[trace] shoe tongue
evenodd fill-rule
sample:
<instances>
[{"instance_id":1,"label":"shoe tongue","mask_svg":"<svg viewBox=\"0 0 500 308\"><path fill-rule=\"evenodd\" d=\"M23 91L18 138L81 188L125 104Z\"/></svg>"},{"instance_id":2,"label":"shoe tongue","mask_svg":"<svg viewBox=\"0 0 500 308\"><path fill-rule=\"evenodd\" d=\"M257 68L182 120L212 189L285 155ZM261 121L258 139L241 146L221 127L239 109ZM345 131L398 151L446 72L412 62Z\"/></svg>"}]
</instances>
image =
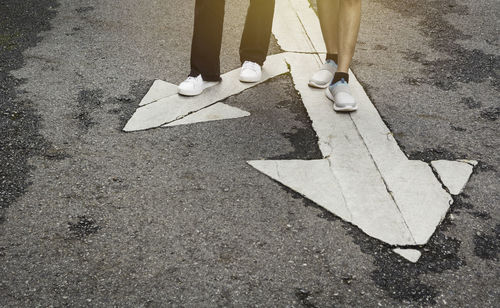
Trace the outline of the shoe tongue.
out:
<instances>
[{"instance_id":1,"label":"shoe tongue","mask_svg":"<svg viewBox=\"0 0 500 308\"><path fill-rule=\"evenodd\" d=\"M257 65L258 67L257 63L256 63L249 61L245 61L243 65L243 66L247 68L256 69Z\"/></svg>"},{"instance_id":2,"label":"shoe tongue","mask_svg":"<svg viewBox=\"0 0 500 308\"><path fill-rule=\"evenodd\" d=\"M331 84L331 86L335 85L336 86L341 85L345 85L349 84L344 80L346 79L342 78L340 80L336 81L337 82Z\"/></svg>"},{"instance_id":3,"label":"shoe tongue","mask_svg":"<svg viewBox=\"0 0 500 308\"><path fill-rule=\"evenodd\" d=\"M337 65L334 60L328 59L327 58L326 63L327 63L334 66L338 66Z\"/></svg>"}]
</instances>

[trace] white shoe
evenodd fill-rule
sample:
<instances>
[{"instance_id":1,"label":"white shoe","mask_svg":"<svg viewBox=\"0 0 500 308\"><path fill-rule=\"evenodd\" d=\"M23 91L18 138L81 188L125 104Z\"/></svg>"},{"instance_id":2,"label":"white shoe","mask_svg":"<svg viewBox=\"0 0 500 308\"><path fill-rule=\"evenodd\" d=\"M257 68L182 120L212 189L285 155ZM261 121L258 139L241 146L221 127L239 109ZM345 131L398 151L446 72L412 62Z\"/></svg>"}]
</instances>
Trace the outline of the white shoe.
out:
<instances>
[{"instance_id":1,"label":"white shoe","mask_svg":"<svg viewBox=\"0 0 500 308\"><path fill-rule=\"evenodd\" d=\"M313 74L309 81L309 86L317 88L327 88L330 84L332 81L334 77L334 75L337 69L337 64L332 60L326 60L326 61L320 68L317 72Z\"/></svg>"},{"instance_id":2,"label":"white shoe","mask_svg":"<svg viewBox=\"0 0 500 308\"><path fill-rule=\"evenodd\" d=\"M328 87L325 91L327 97L335 103L333 107L335 111L342 112L347 112L354 111L358 109L357 103L351 93L349 86L349 84L342 79L334 84Z\"/></svg>"},{"instance_id":3,"label":"white shoe","mask_svg":"<svg viewBox=\"0 0 500 308\"><path fill-rule=\"evenodd\" d=\"M245 61L242 66L241 68L239 80L242 82L246 82L251 83L257 82L261 80L262 74L261 66L258 64L254 62L249 61Z\"/></svg>"},{"instance_id":4,"label":"white shoe","mask_svg":"<svg viewBox=\"0 0 500 308\"><path fill-rule=\"evenodd\" d=\"M205 89L215 85L219 83L218 82L206 81L204 81L201 75L201 74L196 77L189 76L186 80L179 84L178 89L178 94L186 96L195 96L201 94Z\"/></svg>"}]
</instances>

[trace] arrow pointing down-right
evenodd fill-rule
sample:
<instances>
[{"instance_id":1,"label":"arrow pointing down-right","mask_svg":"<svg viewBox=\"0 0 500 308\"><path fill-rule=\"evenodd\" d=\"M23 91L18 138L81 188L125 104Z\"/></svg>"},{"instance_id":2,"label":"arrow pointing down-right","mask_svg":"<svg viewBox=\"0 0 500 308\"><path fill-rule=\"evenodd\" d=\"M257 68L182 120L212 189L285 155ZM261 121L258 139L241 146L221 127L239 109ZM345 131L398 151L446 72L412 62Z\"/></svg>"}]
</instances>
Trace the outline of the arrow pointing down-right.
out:
<instances>
[{"instance_id":1,"label":"arrow pointing down-right","mask_svg":"<svg viewBox=\"0 0 500 308\"><path fill-rule=\"evenodd\" d=\"M265 160L249 161L248 163L268 176L298 192L343 219L357 226L367 234L392 245L401 246L425 245L445 216L453 201L452 197L438 180L427 163L408 159L402 151L361 86L353 74L350 83L355 97L359 104L358 111L350 114L334 112L330 102L322 91L308 87L308 79L319 66L316 55L287 53L285 58L291 68L291 74L296 88L299 92L318 136L319 146L324 158L320 160Z\"/></svg>"},{"instance_id":2,"label":"arrow pointing down-right","mask_svg":"<svg viewBox=\"0 0 500 308\"><path fill-rule=\"evenodd\" d=\"M394 251L412 262L416 262L421 254L410 246L426 244L446 214L453 200L436 177L428 163L409 160L401 150L362 87L351 72L350 84L354 95L360 106L357 112L349 114L340 114L333 111L331 104L322 91L307 87L308 79L318 68L321 61L319 55L326 51L318 19L307 0L277 0L273 28L273 32L281 48L287 52L285 58L290 66L294 84L301 96L318 137L320 149L325 159L308 161L249 161L251 165L272 178L293 189L341 218L354 224L369 235L399 248ZM433 162L433 168L452 194L459 194L469 179L474 161L443 162Z\"/></svg>"}]
</instances>

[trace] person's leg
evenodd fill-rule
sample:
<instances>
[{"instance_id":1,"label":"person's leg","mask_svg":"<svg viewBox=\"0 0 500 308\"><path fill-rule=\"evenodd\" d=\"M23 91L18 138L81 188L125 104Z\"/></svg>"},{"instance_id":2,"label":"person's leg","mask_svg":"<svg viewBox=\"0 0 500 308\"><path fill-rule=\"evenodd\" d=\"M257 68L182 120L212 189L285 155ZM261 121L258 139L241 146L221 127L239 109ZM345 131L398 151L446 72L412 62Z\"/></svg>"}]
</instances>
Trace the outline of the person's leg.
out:
<instances>
[{"instance_id":1,"label":"person's leg","mask_svg":"<svg viewBox=\"0 0 500 308\"><path fill-rule=\"evenodd\" d=\"M326 96L334 102L333 108L337 111L341 111L348 112L357 110L358 106L357 103L352 95L348 84L349 80L348 70L353 58L355 48L360 25L361 9L361 0L340 0L338 14L337 40L338 54L338 66L330 85L326 91Z\"/></svg>"},{"instance_id":2,"label":"person's leg","mask_svg":"<svg viewBox=\"0 0 500 308\"><path fill-rule=\"evenodd\" d=\"M240 46L240 57L241 63L248 61L254 62L262 66L266 58L269 46L274 12L275 2L274 0L251 0L247 13L245 25Z\"/></svg>"},{"instance_id":3,"label":"person's leg","mask_svg":"<svg viewBox=\"0 0 500 308\"><path fill-rule=\"evenodd\" d=\"M195 77L201 74L205 81L220 81L220 52L221 48L225 1L223 0L196 0L195 9L194 26L191 50L191 69L190 76Z\"/></svg>"},{"instance_id":4,"label":"person's leg","mask_svg":"<svg viewBox=\"0 0 500 308\"><path fill-rule=\"evenodd\" d=\"M337 69L338 55L338 30L339 8L339 4L341 0L318 0L317 4L318 6L318 13L323 37L327 50L326 61L311 77L309 81L309 86L317 88L325 88L329 86L334 77L334 75Z\"/></svg>"},{"instance_id":5,"label":"person's leg","mask_svg":"<svg viewBox=\"0 0 500 308\"><path fill-rule=\"evenodd\" d=\"M320 22L322 33L327 50L327 59L333 60L336 63L338 63L338 55L339 49L338 45L339 41L338 39L339 19L339 9L341 0L320 0L317 2L318 10L318 14Z\"/></svg>"},{"instance_id":6,"label":"person's leg","mask_svg":"<svg viewBox=\"0 0 500 308\"><path fill-rule=\"evenodd\" d=\"M351 64L354 53L360 26L361 10L361 0L341 0L340 3L338 32L338 46L339 58L337 71L340 72L347 73Z\"/></svg>"},{"instance_id":7,"label":"person's leg","mask_svg":"<svg viewBox=\"0 0 500 308\"><path fill-rule=\"evenodd\" d=\"M221 80L220 75L220 53L222 38L222 32L224 17L224 12L225 0L196 0L195 9L194 26L191 50L191 70L188 78L179 84L178 89L178 94L186 96L195 96L200 94L207 88L217 84Z\"/></svg>"}]
</instances>

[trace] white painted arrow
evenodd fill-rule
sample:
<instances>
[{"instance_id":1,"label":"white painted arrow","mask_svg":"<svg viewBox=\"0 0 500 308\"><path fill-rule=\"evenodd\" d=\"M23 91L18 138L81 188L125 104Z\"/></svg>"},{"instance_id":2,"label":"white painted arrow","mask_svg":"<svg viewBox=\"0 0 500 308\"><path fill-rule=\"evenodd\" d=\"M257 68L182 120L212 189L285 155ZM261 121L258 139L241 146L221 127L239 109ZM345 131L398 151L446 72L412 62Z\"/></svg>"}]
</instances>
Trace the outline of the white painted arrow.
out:
<instances>
[{"instance_id":1,"label":"white painted arrow","mask_svg":"<svg viewBox=\"0 0 500 308\"><path fill-rule=\"evenodd\" d=\"M358 111L350 114L343 114L334 112L330 102L325 96L322 90L312 89L307 86L309 77L318 69L321 61L318 54L323 51L323 46L317 33L321 33L317 18L312 18L314 13L305 0L277 0L277 7L273 32L283 50L288 51L285 57L291 68L292 78L312 121L312 125L318 136L319 146L325 159L309 161L264 161L249 161L249 164L270 177L293 189L343 219L356 225L367 234L392 245L409 246L426 244L446 214L453 200L448 192L444 190L426 162L409 160L400 148L356 78L350 71L350 84L353 94L359 105ZM419 252L413 249L396 249L393 251L415 263L420 256ZM459 182L466 183L470 174L460 176ZM294 51L304 52L313 54L299 54Z\"/></svg>"},{"instance_id":2,"label":"white painted arrow","mask_svg":"<svg viewBox=\"0 0 500 308\"><path fill-rule=\"evenodd\" d=\"M284 59L284 54L276 54L268 57L262 72L263 74L261 81L257 83L243 83L238 80L240 69L234 70L222 75L223 82L204 91L203 95L192 97L184 97L178 94L166 95L172 92L172 87L164 83L157 82L142 101L143 106L138 108L126 125L123 130L128 132L148 129L163 126L206 108L230 96L234 95L274 77L289 72ZM230 115L221 118L229 118L234 117L234 111ZM226 111L234 109L225 108Z\"/></svg>"},{"instance_id":3,"label":"white painted arrow","mask_svg":"<svg viewBox=\"0 0 500 308\"><path fill-rule=\"evenodd\" d=\"M162 127L167 127L213 121L237 118L249 116L251 114L243 110L221 103L216 103L193 113L178 117L181 118L161 126ZM170 97L177 96L178 90L177 85L172 84L161 80L155 80L147 93L140 102L139 106L147 105L161 100L165 100Z\"/></svg>"},{"instance_id":4,"label":"white painted arrow","mask_svg":"<svg viewBox=\"0 0 500 308\"><path fill-rule=\"evenodd\" d=\"M421 245L426 243L446 213L452 200L450 195L443 189L428 164L420 161L410 161L401 150L353 75L350 83L355 97L360 105L358 112L351 114L336 113L322 90L311 89L307 84L308 78L319 68L314 55L294 54L287 54L286 59L290 66L293 80L312 121L313 127L317 133L321 152L326 159L315 161L254 161L248 162L260 171L292 188L346 220L358 226L369 235L393 245ZM320 182L324 181L323 185L310 185L313 178ZM329 202L323 203L325 192L331 196ZM319 187L323 187L327 190L315 195Z\"/></svg>"}]
</instances>

